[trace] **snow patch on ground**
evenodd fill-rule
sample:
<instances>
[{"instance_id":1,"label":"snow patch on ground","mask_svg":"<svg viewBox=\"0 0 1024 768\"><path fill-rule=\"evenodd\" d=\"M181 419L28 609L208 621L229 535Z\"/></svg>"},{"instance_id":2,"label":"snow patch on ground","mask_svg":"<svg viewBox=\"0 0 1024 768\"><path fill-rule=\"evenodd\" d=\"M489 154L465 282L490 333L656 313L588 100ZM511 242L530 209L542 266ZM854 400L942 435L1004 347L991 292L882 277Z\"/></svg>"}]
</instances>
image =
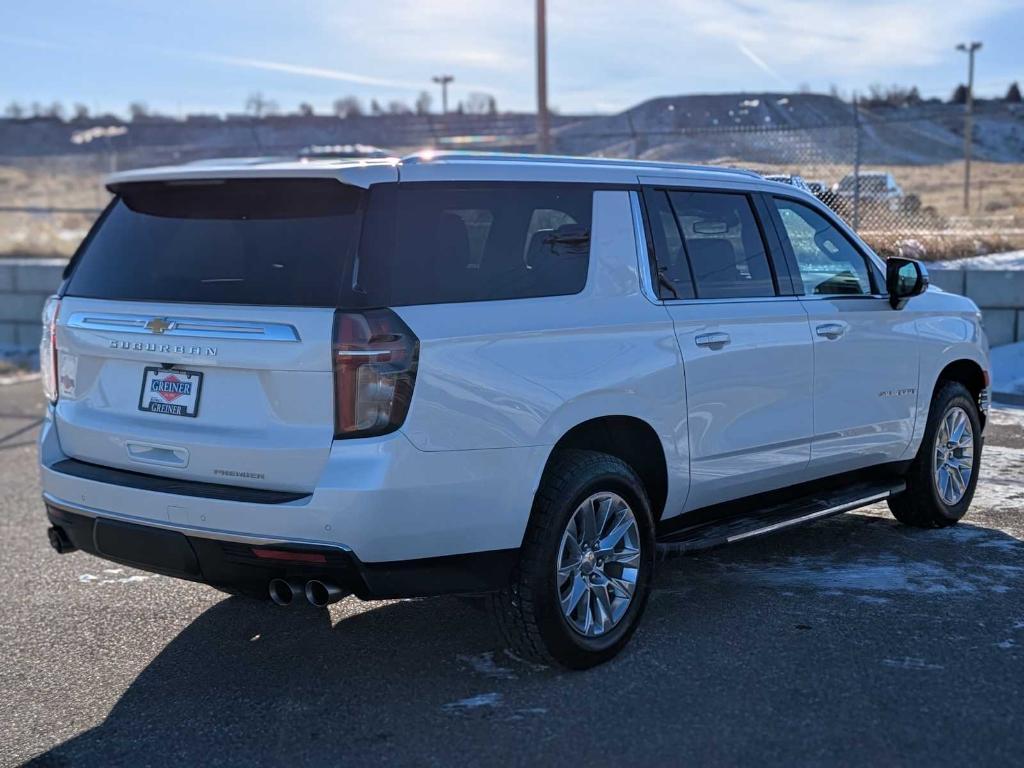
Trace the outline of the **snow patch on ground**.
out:
<instances>
[{"instance_id":1,"label":"snow patch on ground","mask_svg":"<svg viewBox=\"0 0 1024 768\"><path fill-rule=\"evenodd\" d=\"M944 269L967 270L981 269L988 270L1024 270L1024 250L1013 251L951 260L930 262L925 265L930 269Z\"/></svg>"},{"instance_id":2,"label":"snow patch on ground","mask_svg":"<svg viewBox=\"0 0 1024 768\"><path fill-rule=\"evenodd\" d=\"M902 669L919 670L941 670L945 668L941 665L929 663L923 659L917 658L906 657L901 659L883 659L881 663L885 666Z\"/></svg>"},{"instance_id":3,"label":"snow patch on ground","mask_svg":"<svg viewBox=\"0 0 1024 768\"><path fill-rule=\"evenodd\" d=\"M1024 449L995 446L985 446L982 453L981 471L975 494L973 504L987 509L1017 509L1024 508L1024 488L1019 480L1024 476ZM1000 546L1015 547L1024 546L1024 542L1017 540L1000 538L989 540L986 546ZM966 530L958 527L951 530L958 531ZM1015 530L1009 532L1019 536L1019 532Z\"/></svg>"},{"instance_id":4,"label":"snow patch on ground","mask_svg":"<svg viewBox=\"0 0 1024 768\"><path fill-rule=\"evenodd\" d=\"M104 569L101 575L89 573L82 574L78 577L78 581L83 584L129 584L143 582L154 578L158 578L159 574L152 574L125 576L119 575L124 573L124 569Z\"/></svg>"},{"instance_id":5,"label":"snow patch on ground","mask_svg":"<svg viewBox=\"0 0 1024 768\"><path fill-rule=\"evenodd\" d=\"M1000 405L991 409L989 415L989 423L1000 426L1005 426L1018 427L1024 429L1024 407L1015 407Z\"/></svg>"},{"instance_id":6,"label":"snow patch on ground","mask_svg":"<svg viewBox=\"0 0 1024 768\"><path fill-rule=\"evenodd\" d=\"M443 708L445 711L453 713L462 713L487 708L493 709L501 706L504 698L501 693L493 692L481 694L445 704Z\"/></svg>"},{"instance_id":7,"label":"snow patch on ground","mask_svg":"<svg viewBox=\"0 0 1024 768\"><path fill-rule=\"evenodd\" d=\"M516 677L512 669L500 666L496 663L492 652L487 652L475 656L463 655L456 656L458 660L466 664L475 672L486 677L496 679L515 679Z\"/></svg>"},{"instance_id":8,"label":"snow patch on ground","mask_svg":"<svg viewBox=\"0 0 1024 768\"><path fill-rule=\"evenodd\" d=\"M774 587L800 587L818 590L823 594L840 596L850 592L901 592L922 595L942 595L1008 591L1010 587L1005 582L1024 579L1024 572L1010 572L990 566L972 566L954 570L936 562L915 562L890 554L884 554L852 561L842 561L829 557L791 557L779 562L752 567L744 565L724 566L729 571L742 574L744 578Z\"/></svg>"},{"instance_id":9,"label":"snow patch on ground","mask_svg":"<svg viewBox=\"0 0 1024 768\"><path fill-rule=\"evenodd\" d=\"M993 378L992 387L995 392L1024 395L1024 341L1013 344L1004 345L992 348L990 352L991 357Z\"/></svg>"}]
</instances>

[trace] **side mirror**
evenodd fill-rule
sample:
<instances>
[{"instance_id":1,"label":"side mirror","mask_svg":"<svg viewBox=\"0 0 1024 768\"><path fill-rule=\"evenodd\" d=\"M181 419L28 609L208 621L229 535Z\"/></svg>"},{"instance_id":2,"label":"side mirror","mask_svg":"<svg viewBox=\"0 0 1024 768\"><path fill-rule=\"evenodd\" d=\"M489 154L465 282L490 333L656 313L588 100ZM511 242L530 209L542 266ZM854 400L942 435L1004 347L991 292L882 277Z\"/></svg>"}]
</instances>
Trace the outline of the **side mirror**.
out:
<instances>
[{"instance_id":1,"label":"side mirror","mask_svg":"<svg viewBox=\"0 0 1024 768\"><path fill-rule=\"evenodd\" d=\"M902 309L910 298L924 293L929 285L929 277L926 269L920 261L899 257L890 257L886 263L886 285L891 306L895 309Z\"/></svg>"}]
</instances>

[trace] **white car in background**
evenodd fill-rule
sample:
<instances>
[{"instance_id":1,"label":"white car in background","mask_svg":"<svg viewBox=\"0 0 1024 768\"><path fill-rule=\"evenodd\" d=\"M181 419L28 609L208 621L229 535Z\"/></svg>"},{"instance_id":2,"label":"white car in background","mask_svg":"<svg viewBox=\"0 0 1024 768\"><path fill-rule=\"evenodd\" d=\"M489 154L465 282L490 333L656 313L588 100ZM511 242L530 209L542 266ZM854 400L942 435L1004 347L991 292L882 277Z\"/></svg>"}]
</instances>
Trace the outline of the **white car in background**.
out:
<instances>
[{"instance_id":1,"label":"white car in background","mask_svg":"<svg viewBox=\"0 0 1024 768\"><path fill-rule=\"evenodd\" d=\"M46 304L42 362L49 406L38 446L51 545L285 604L456 593L487 593L515 652L581 669L602 662L624 647L642 615L654 573L656 547L687 552L756 536L886 499L899 521L925 527L953 525L967 512L977 480L989 392L989 353L978 309L969 299L930 288L922 265L907 259L882 260L811 194L742 171L631 161L444 153L402 159L208 163L121 173L109 181L115 198L72 259L59 293Z\"/></svg>"},{"instance_id":2,"label":"white car in background","mask_svg":"<svg viewBox=\"0 0 1024 768\"><path fill-rule=\"evenodd\" d=\"M836 205L843 206L844 210L852 207L857 196L857 190L859 185L859 204L868 210L883 210L891 212L898 212L904 209L906 197L903 191L891 173L880 171L863 171L858 174L850 173L843 177L832 189L833 198Z\"/></svg>"}]
</instances>

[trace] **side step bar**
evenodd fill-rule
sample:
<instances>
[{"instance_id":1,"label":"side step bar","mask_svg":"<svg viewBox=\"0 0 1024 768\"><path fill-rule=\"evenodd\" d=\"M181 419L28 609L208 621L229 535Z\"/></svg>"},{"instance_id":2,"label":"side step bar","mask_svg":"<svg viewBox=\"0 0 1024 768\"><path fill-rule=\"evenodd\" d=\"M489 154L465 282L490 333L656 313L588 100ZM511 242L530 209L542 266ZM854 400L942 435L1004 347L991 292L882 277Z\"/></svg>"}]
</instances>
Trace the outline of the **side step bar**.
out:
<instances>
[{"instance_id":1,"label":"side step bar","mask_svg":"<svg viewBox=\"0 0 1024 768\"><path fill-rule=\"evenodd\" d=\"M900 480L880 484L860 484L825 495L820 494L803 497L753 512L723 518L686 527L658 539L658 554L661 559L709 549L775 532L843 513L881 501L904 490L906 484Z\"/></svg>"}]
</instances>

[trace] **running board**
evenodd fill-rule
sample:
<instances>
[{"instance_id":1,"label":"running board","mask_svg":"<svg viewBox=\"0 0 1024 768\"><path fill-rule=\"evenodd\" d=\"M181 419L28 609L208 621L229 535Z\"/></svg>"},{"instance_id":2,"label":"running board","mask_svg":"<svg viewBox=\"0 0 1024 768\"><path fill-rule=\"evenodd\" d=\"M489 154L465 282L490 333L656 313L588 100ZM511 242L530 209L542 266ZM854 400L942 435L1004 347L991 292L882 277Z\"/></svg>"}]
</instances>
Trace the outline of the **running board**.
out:
<instances>
[{"instance_id":1,"label":"running board","mask_svg":"<svg viewBox=\"0 0 1024 768\"><path fill-rule=\"evenodd\" d=\"M768 534L843 513L881 501L906 489L903 481L893 481L885 483L860 484L826 494L809 495L751 513L705 522L681 529L658 539L658 556L664 558L704 550Z\"/></svg>"}]
</instances>

